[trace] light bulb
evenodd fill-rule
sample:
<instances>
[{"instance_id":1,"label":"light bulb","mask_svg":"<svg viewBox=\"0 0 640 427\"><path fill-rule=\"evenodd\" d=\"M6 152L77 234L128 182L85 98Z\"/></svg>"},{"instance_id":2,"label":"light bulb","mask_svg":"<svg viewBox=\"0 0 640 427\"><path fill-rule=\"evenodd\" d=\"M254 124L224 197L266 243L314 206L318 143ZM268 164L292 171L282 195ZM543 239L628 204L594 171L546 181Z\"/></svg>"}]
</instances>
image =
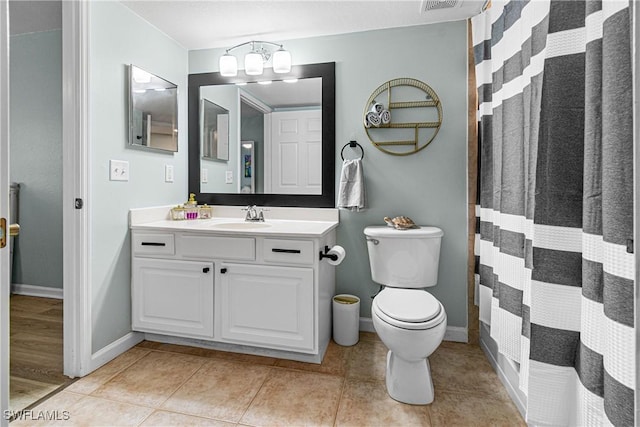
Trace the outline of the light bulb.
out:
<instances>
[{"instance_id":1,"label":"light bulb","mask_svg":"<svg viewBox=\"0 0 640 427\"><path fill-rule=\"evenodd\" d=\"M220 57L219 64L219 68L221 76L232 77L237 75L237 58L234 56L227 53Z\"/></svg>"},{"instance_id":2,"label":"light bulb","mask_svg":"<svg viewBox=\"0 0 640 427\"><path fill-rule=\"evenodd\" d=\"M291 56L290 52L285 50L282 47L275 52L274 51L273 58L273 71L276 73L286 73L290 72L291 68Z\"/></svg>"},{"instance_id":3,"label":"light bulb","mask_svg":"<svg viewBox=\"0 0 640 427\"><path fill-rule=\"evenodd\" d=\"M249 52L245 57L245 73L248 75L261 75L263 72L263 58L261 54L256 52Z\"/></svg>"}]
</instances>

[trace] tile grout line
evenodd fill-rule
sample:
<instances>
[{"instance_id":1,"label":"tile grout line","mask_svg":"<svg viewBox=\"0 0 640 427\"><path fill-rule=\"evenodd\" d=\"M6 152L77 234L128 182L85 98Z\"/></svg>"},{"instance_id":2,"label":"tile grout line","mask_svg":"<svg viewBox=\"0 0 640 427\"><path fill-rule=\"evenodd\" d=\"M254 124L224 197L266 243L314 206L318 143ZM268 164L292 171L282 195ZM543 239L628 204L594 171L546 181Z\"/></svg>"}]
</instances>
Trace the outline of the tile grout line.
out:
<instances>
[{"instance_id":1,"label":"tile grout line","mask_svg":"<svg viewBox=\"0 0 640 427\"><path fill-rule=\"evenodd\" d=\"M342 377L342 386L340 396L338 400L338 404L335 413L333 421L333 426L336 427L337 425L337 421L338 413L339 413L342 401L347 384L347 379L346 374L345 372L345 376Z\"/></svg>"},{"instance_id":2,"label":"tile grout line","mask_svg":"<svg viewBox=\"0 0 640 427\"><path fill-rule=\"evenodd\" d=\"M272 373L275 367L276 366L269 366L269 371L265 377L262 383L255 394L254 395L244 411L236 423L236 426L240 424L242 419L246 414L258 395L264 386L271 373ZM249 424L244 424L247 425L251 425Z\"/></svg>"}]
</instances>

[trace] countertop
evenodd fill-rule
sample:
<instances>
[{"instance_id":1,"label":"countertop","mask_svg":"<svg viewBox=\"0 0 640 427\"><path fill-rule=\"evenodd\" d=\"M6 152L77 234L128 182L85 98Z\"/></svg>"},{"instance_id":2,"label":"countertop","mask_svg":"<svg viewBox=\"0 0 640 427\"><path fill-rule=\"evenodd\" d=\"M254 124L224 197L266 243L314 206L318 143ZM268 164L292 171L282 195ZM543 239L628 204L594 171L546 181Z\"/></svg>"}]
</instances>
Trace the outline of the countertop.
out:
<instances>
[{"instance_id":1,"label":"countertop","mask_svg":"<svg viewBox=\"0 0 640 427\"><path fill-rule=\"evenodd\" d=\"M179 221L169 220L162 220L139 224L130 226L132 230L141 231L167 231L194 232L220 235L267 236L288 236L311 237L320 237L339 226L337 221L282 220L273 219L255 223L236 218L213 218L211 219L183 220Z\"/></svg>"}]
</instances>

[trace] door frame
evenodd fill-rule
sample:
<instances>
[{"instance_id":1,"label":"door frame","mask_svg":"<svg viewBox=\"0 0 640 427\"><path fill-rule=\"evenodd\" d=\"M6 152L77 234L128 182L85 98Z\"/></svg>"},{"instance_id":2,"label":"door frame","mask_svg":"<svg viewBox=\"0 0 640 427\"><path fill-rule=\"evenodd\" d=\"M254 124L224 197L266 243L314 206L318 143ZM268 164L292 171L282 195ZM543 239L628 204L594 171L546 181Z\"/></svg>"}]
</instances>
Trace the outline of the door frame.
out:
<instances>
[{"instance_id":1,"label":"door frame","mask_svg":"<svg viewBox=\"0 0 640 427\"><path fill-rule=\"evenodd\" d=\"M91 308L91 284L90 203L89 196L90 182L89 109L89 14L90 2L86 0L62 1L62 52L63 66L62 77L63 123L63 249L63 324L64 374L72 378L88 374L92 369L91 361L92 351L91 327L92 323ZM76 208L76 202L79 198L82 204L81 208Z\"/></svg>"},{"instance_id":2,"label":"door frame","mask_svg":"<svg viewBox=\"0 0 640 427\"><path fill-rule=\"evenodd\" d=\"M0 0L0 175L0 216L8 221L9 215L9 141L9 36L9 12L7 0ZM9 401L9 371L10 367L9 358L9 315L10 279L9 269L10 257L10 244L7 244L0 252L0 374L0 426L5 427L9 425L8 417ZM8 224L4 234L8 234Z\"/></svg>"}]
</instances>

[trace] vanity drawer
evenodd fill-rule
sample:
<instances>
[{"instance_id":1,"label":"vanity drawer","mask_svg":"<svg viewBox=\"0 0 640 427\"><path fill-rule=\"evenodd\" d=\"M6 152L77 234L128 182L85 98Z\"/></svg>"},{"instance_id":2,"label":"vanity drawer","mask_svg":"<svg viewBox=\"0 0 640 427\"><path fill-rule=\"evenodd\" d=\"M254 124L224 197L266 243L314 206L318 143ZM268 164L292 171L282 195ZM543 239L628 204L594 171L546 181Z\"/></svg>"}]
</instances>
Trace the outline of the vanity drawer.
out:
<instances>
[{"instance_id":1,"label":"vanity drawer","mask_svg":"<svg viewBox=\"0 0 640 427\"><path fill-rule=\"evenodd\" d=\"M169 233L133 233L133 251L134 255L174 255L175 251L174 235Z\"/></svg>"},{"instance_id":2,"label":"vanity drawer","mask_svg":"<svg viewBox=\"0 0 640 427\"><path fill-rule=\"evenodd\" d=\"M189 234L178 235L177 252L181 257L191 259L213 259L236 260L255 260L255 239L251 237L233 237L193 235Z\"/></svg>"},{"instance_id":3,"label":"vanity drawer","mask_svg":"<svg viewBox=\"0 0 640 427\"><path fill-rule=\"evenodd\" d=\"M263 258L265 262L270 262L292 264L304 264L306 265L313 264L314 259L313 253L313 241L301 240L272 239L268 238L263 241Z\"/></svg>"}]
</instances>

